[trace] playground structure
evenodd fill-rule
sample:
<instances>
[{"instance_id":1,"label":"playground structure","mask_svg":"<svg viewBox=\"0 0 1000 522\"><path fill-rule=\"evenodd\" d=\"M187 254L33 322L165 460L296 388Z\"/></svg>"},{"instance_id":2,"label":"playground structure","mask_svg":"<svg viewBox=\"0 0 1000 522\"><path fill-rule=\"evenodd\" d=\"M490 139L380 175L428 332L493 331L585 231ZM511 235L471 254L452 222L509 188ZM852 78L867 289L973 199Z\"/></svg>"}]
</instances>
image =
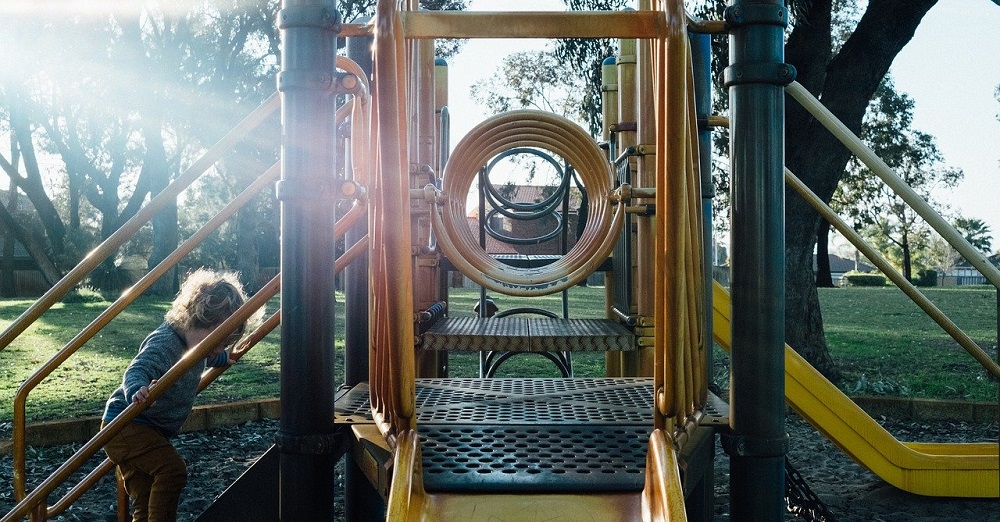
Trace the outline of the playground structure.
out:
<instances>
[{"instance_id":1,"label":"playground structure","mask_svg":"<svg viewBox=\"0 0 1000 522\"><path fill-rule=\"evenodd\" d=\"M346 511L352 520L542 520L558 516L575 520L711 520L714 437L720 433L731 460L731 511L735 519L784 519L785 400L845 452L895 486L921 495L995 497L1000 491L997 444L918 444L898 442L784 344L782 219L786 179L852 241L851 231L783 167L783 109L786 91L835 132L846 132L796 83L779 50L787 11L779 4L736 2L726 23L690 20L679 1L639 5L635 12L513 13L429 12L382 2L371 25L340 24L334 11L321 2L286 2L278 21L284 43L279 87L284 139L281 163L268 170L172 256L156 267L24 384L15 401L15 507L3 520L54 517L113 466L107 461L51 507L46 500L53 489L140 411L131 406L48 479L28 492L25 474L24 406L27 393L258 191L277 181L282 208L282 273L262 288L240 312L193 350L201 355L280 289L283 308L237 346L236 359L281 324L281 434L275 449L260 459L277 463L277 476L247 475L219 500L230 518L239 503L249 510L242 519L332 520L334 464L346 455L350 462ZM536 111L513 111L488 119L462 138L448 159L446 67L434 65L433 38L620 38L620 55L606 64L604 148L566 119ZM555 256L492 257L468 226L467 195L492 159L519 149L540 150L567 166L563 180L578 182L588 199L586 218L574 245ZM479 318L448 317L446 271L456 269L492 293L528 297L564 292L598 270L606 273L606 319L488 317L484 298ZM730 124L733 189L732 298L710 280L703 255L712 208L701 175L710 160L707 125ZM276 95L259 108L0 335L3 348L245 134L279 107ZM447 376L448 351L561 353L562 379L455 379ZM999 288L1000 273L857 142L846 138L857 154ZM706 33L729 32L733 42L728 79L732 107L729 121L710 115ZM858 247L998 378L1000 367L869 247ZM347 269L346 383L333 382L333 273ZM731 351L732 385L728 405L709 392L710 336ZM573 378L570 354L575 350L607 351L605 378ZM185 371L194 358L181 362L160 380L165 386ZM335 58L337 35L348 37L348 58ZM347 176L336 180L333 169L339 156L348 157ZM333 244L346 236L347 251L337 258ZM483 355L482 374L489 374L489 355ZM346 121L349 137L335 131ZM350 100L338 108L336 93ZM337 216L340 201L352 204Z\"/></svg>"}]
</instances>

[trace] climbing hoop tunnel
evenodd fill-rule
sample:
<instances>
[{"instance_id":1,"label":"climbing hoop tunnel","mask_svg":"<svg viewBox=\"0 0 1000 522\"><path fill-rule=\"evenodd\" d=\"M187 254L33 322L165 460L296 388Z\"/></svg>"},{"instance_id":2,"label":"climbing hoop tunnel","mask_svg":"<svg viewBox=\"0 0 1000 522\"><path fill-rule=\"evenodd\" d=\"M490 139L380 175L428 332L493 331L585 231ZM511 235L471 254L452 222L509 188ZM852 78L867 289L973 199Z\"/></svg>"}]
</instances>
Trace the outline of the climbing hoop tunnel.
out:
<instances>
[{"instance_id":1,"label":"climbing hoop tunnel","mask_svg":"<svg viewBox=\"0 0 1000 522\"><path fill-rule=\"evenodd\" d=\"M625 204L614 192L613 176L609 162L594 140L575 123L563 117L538 110L517 110L503 113L487 119L472 129L456 146L443 174L442 196L436 199L432 217L438 245L456 268L481 286L509 295L532 296L551 294L573 286L586 278L610 255L622 226ZM588 220L575 246L557 261L542 267L520 268L507 265L493 258L484 251L468 226L466 208L466 197L481 168L492 158L513 148L543 148L562 156L577 171L590 197Z\"/></svg>"}]
</instances>

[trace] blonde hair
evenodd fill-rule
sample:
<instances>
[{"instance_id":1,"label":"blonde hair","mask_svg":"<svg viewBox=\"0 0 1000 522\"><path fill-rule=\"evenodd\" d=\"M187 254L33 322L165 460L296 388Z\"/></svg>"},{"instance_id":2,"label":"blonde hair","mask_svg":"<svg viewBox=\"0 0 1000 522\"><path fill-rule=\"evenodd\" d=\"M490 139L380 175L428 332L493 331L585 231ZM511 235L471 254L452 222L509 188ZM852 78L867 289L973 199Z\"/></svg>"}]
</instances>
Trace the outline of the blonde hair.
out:
<instances>
[{"instance_id":1,"label":"blonde hair","mask_svg":"<svg viewBox=\"0 0 1000 522\"><path fill-rule=\"evenodd\" d=\"M223 322L247 301L247 296L235 272L224 272L203 268L199 268L187 276L169 311L165 315L165 321L176 330L189 330L203 328L214 328ZM263 306L234 331L234 336L240 336L248 328L256 327L263 313Z\"/></svg>"}]
</instances>

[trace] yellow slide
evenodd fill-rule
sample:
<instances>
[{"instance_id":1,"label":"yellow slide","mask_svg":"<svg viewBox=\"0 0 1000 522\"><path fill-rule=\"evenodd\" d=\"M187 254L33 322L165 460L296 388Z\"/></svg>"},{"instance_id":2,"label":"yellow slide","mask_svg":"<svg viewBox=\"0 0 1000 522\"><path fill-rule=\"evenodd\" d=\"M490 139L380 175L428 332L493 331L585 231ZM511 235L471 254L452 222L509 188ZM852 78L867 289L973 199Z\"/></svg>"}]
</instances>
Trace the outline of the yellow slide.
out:
<instances>
[{"instance_id":1,"label":"yellow slide","mask_svg":"<svg viewBox=\"0 0 1000 522\"><path fill-rule=\"evenodd\" d=\"M996 498L1000 492L998 443L911 443L898 441L880 425L786 344L785 351L785 393L788 404L850 457L895 487L912 493L929 496ZM728 292L716 282L714 288L714 337L727 352L731 346L731 304Z\"/></svg>"}]
</instances>

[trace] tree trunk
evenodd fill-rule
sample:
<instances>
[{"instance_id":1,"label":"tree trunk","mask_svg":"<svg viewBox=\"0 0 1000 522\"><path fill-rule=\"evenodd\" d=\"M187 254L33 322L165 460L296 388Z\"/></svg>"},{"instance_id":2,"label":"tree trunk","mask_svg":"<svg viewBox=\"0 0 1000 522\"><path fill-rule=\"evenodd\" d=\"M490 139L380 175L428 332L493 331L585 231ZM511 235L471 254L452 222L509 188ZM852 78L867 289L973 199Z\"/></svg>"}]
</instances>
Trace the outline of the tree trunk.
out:
<instances>
[{"instance_id":1,"label":"tree trunk","mask_svg":"<svg viewBox=\"0 0 1000 522\"><path fill-rule=\"evenodd\" d=\"M3 205L0 205L0 227L4 228L10 236L22 243L28 253L37 264L46 282L50 287L60 280L62 275L52 262L42 246L21 227Z\"/></svg>"},{"instance_id":2,"label":"tree trunk","mask_svg":"<svg viewBox=\"0 0 1000 522\"><path fill-rule=\"evenodd\" d=\"M11 130L17 138L18 148L21 153L26 175L22 178L14 168L4 160L3 167L12 179L17 178L17 184L32 203L45 230L52 253L58 256L63 251L65 232L65 227L53 203L45 191L31 139L30 125L27 118L15 102L10 105L9 121Z\"/></svg>"},{"instance_id":3,"label":"tree trunk","mask_svg":"<svg viewBox=\"0 0 1000 522\"><path fill-rule=\"evenodd\" d=\"M829 247L830 223L824 219L821 219L818 233L816 251L816 286L822 288L831 288L834 286L831 273Z\"/></svg>"},{"instance_id":4,"label":"tree trunk","mask_svg":"<svg viewBox=\"0 0 1000 522\"><path fill-rule=\"evenodd\" d=\"M259 264L259 228L257 224L257 214L254 203L251 202L237 212L236 243L237 256L236 261L236 267L244 286L248 292L254 293L259 289L258 278L260 269Z\"/></svg>"},{"instance_id":5,"label":"tree trunk","mask_svg":"<svg viewBox=\"0 0 1000 522\"><path fill-rule=\"evenodd\" d=\"M824 104L856 134L860 128L868 103L898 52L912 37L923 16L937 0L871 0L858 26L837 55L829 63L829 41L831 1L827 0L812 0L804 17L797 22L786 44L786 60L797 68L802 84L814 94L820 93ZM812 264L812 255L819 231L820 215L793 191L787 190L786 198L786 341L827 377L835 380L839 375L828 351L823 332L822 319ZM829 202L850 158L850 152L792 100L786 110L786 165L825 202Z\"/></svg>"},{"instance_id":6,"label":"tree trunk","mask_svg":"<svg viewBox=\"0 0 1000 522\"><path fill-rule=\"evenodd\" d=\"M0 262L0 296L7 297L16 297L16 291L14 269L15 241L14 234L8 231L4 236L2 256L2 262ZM9 197L7 213L13 215L16 211L17 207L18 191L16 185L10 184ZM18 161L16 155L11 162L16 165Z\"/></svg>"},{"instance_id":7,"label":"tree trunk","mask_svg":"<svg viewBox=\"0 0 1000 522\"><path fill-rule=\"evenodd\" d=\"M163 143L161 128L162 122L157 118L151 118L144 127L144 135L146 150L141 177L147 180L150 195L154 197L170 184L170 175ZM176 200L167 205L152 218L152 250L147 261L148 268L152 269L169 256L177 247L179 242L178 211ZM179 276L177 267L174 267L152 285L149 292L164 295L171 295L179 289Z\"/></svg>"},{"instance_id":8,"label":"tree trunk","mask_svg":"<svg viewBox=\"0 0 1000 522\"><path fill-rule=\"evenodd\" d=\"M904 233L900 244L902 252L903 272L904 277L908 282L912 282L912 270L911 251L910 244L907 233Z\"/></svg>"}]
</instances>

